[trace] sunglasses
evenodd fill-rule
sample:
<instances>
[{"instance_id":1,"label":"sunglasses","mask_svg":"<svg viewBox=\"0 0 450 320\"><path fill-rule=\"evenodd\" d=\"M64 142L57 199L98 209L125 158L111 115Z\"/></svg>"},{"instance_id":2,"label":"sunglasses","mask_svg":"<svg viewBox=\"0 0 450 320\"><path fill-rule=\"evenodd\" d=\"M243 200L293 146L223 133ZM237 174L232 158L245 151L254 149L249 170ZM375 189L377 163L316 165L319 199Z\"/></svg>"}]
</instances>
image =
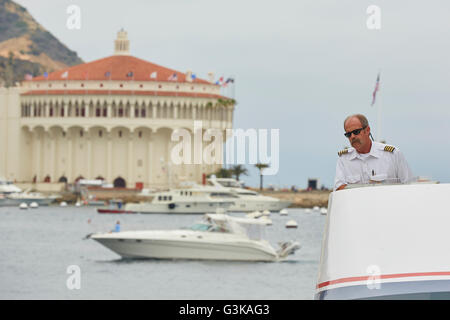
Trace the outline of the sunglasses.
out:
<instances>
[{"instance_id":1,"label":"sunglasses","mask_svg":"<svg viewBox=\"0 0 450 320\"><path fill-rule=\"evenodd\" d=\"M363 127L363 128L352 130L354 131L346 132L344 133L345 137L350 138L353 133L355 136L361 134L359 133L367 127Z\"/></svg>"}]
</instances>

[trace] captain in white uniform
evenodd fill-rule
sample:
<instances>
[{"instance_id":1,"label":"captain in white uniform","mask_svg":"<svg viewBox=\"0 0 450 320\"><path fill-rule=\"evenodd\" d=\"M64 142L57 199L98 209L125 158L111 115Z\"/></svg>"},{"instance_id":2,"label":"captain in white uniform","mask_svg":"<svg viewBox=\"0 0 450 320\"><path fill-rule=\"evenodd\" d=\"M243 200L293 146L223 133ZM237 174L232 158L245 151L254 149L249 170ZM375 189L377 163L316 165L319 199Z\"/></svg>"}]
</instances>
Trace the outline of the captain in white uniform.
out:
<instances>
[{"instance_id":1,"label":"captain in white uniform","mask_svg":"<svg viewBox=\"0 0 450 320\"><path fill-rule=\"evenodd\" d=\"M359 113L346 118L344 122L345 135L349 140L351 147L338 152L339 157L337 162L334 189L339 190L344 189L347 185L352 184L385 183L407 183L413 180L413 175L403 154L395 147L370 140L370 129L367 118Z\"/></svg>"}]
</instances>

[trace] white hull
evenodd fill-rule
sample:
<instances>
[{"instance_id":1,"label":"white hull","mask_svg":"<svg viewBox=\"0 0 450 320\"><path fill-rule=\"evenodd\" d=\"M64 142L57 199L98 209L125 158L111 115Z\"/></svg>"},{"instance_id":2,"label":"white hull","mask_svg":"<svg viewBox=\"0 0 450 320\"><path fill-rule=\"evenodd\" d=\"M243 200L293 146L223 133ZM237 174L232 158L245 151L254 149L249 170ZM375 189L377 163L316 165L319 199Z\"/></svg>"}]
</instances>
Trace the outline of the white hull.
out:
<instances>
[{"instance_id":1,"label":"white hull","mask_svg":"<svg viewBox=\"0 0 450 320\"><path fill-rule=\"evenodd\" d=\"M145 238L127 238L127 232L114 234L96 235L92 238L124 258L178 259L213 260L246 261L278 261L277 254L270 245L234 235L229 235L220 239L214 237L210 238L204 232L182 231L172 231L170 240L157 231L149 232L150 236L146 235Z\"/></svg>"},{"instance_id":2,"label":"white hull","mask_svg":"<svg viewBox=\"0 0 450 320\"><path fill-rule=\"evenodd\" d=\"M169 203L154 203L150 202L134 203L127 203L123 209L127 211L132 211L142 213L161 213L184 214L203 214L213 212L220 208L227 211L231 204L230 202L214 202L210 201L208 202L176 202L173 208L169 207Z\"/></svg>"},{"instance_id":3,"label":"white hull","mask_svg":"<svg viewBox=\"0 0 450 320\"><path fill-rule=\"evenodd\" d=\"M316 299L359 299L363 298L382 299L450 299L450 236L448 229L450 222L448 199L450 192L450 184L410 184L408 185L378 185L344 189L330 194L327 222L325 229L316 295Z\"/></svg>"},{"instance_id":4,"label":"white hull","mask_svg":"<svg viewBox=\"0 0 450 320\"><path fill-rule=\"evenodd\" d=\"M18 206L22 203L30 204L34 202L35 202L40 206L48 206L56 199L52 198L39 199L33 198L22 198L24 199L16 198L18 199L2 198L4 199L0 199L0 207L5 206Z\"/></svg>"},{"instance_id":5,"label":"white hull","mask_svg":"<svg viewBox=\"0 0 450 320\"><path fill-rule=\"evenodd\" d=\"M230 207L227 211L236 212L246 212L261 211L268 210L272 212L278 212L283 209L288 207L292 203L287 201L260 201L252 199L249 200L241 199L235 201L235 204Z\"/></svg>"}]
</instances>

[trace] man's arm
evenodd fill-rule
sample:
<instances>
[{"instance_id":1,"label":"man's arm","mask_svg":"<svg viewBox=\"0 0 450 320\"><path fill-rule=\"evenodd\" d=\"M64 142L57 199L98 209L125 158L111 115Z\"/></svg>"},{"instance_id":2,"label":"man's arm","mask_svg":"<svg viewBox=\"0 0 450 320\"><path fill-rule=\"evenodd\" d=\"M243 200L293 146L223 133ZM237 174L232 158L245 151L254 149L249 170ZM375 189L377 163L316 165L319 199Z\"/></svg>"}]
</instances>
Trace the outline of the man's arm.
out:
<instances>
[{"instance_id":1,"label":"man's arm","mask_svg":"<svg viewBox=\"0 0 450 320\"><path fill-rule=\"evenodd\" d=\"M401 183L407 183L412 181L414 177L412 172L404 156L401 151L397 149L396 152L397 172L397 176Z\"/></svg>"},{"instance_id":2,"label":"man's arm","mask_svg":"<svg viewBox=\"0 0 450 320\"><path fill-rule=\"evenodd\" d=\"M334 186L334 190L338 191L343 189L347 186L344 173L343 166L341 159L339 158L336 165L336 172Z\"/></svg>"},{"instance_id":3,"label":"man's arm","mask_svg":"<svg viewBox=\"0 0 450 320\"><path fill-rule=\"evenodd\" d=\"M339 186L336 190L337 191L344 189L347 185L345 184L343 184Z\"/></svg>"}]
</instances>

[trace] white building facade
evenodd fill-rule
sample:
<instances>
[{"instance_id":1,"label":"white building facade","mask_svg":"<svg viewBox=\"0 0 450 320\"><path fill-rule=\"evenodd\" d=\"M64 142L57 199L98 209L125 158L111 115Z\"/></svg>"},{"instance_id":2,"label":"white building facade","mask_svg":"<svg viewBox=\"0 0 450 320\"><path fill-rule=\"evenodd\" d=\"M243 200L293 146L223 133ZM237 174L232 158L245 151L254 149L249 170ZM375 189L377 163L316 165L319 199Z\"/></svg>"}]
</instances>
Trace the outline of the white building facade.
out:
<instances>
[{"instance_id":1,"label":"white building facade","mask_svg":"<svg viewBox=\"0 0 450 320\"><path fill-rule=\"evenodd\" d=\"M171 158L172 147L178 143L171 139L172 131L183 128L194 134L194 121L201 121L203 134L208 129L220 130L225 138L225 131L232 128L234 100L221 96L220 86L193 76L190 72L182 73L128 55L129 45L125 32L121 30L115 43L116 52L113 56L61 70L23 82L20 87L0 89L0 175L10 180L20 182L73 182L79 179L102 179L118 187L133 187L174 186L183 181L201 181L203 175L214 172L221 167L221 163L174 164ZM203 148L208 147L205 141Z\"/></svg>"}]
</instances>

